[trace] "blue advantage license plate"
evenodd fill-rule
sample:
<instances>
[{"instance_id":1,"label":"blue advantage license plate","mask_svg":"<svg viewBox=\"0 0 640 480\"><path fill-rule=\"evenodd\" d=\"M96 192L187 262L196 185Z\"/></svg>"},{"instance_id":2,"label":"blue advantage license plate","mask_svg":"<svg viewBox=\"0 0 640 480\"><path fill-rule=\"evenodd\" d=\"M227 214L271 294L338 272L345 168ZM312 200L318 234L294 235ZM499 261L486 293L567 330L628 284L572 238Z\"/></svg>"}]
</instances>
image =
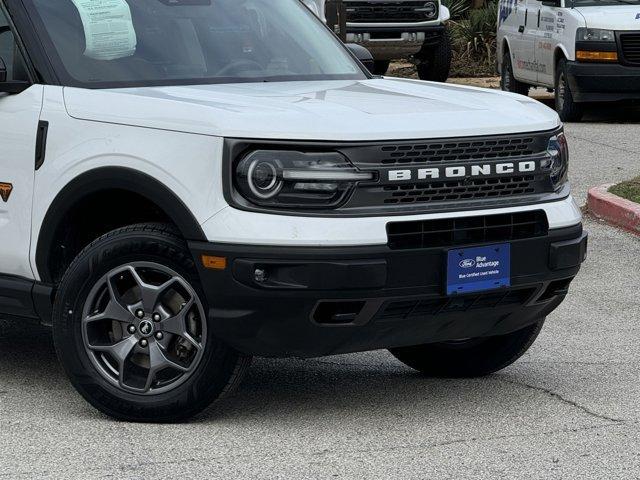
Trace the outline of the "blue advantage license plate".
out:
<instances>
[{"instance_id":1,"label":"blue advantage license plate","mask_svg":"<svg viewBox=\"0 0 640 480\"><path fill-rule=\"evenodd\" d=\"M510 244L499 244L495 245L451 250L448 253L447 268L447 282L446 287L447 295L469 293L497 289L511 286L510 256Z\"/></svg>"}]
</instances>

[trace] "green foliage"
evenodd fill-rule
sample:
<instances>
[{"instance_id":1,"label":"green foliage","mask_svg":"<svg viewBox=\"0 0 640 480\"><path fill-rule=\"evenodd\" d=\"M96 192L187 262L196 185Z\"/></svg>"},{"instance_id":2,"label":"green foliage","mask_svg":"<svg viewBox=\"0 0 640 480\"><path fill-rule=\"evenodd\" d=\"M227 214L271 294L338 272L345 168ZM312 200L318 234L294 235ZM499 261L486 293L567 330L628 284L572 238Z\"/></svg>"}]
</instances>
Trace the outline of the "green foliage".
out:
<instances>
[{"instance_id":1,"label":"green foliage","mask_svg":"<svg viewBox=\"0 0 640 480\"><path fill-rule=\"evenodd\" d=\"M490 1L484 8L478 9L468 9L463 17L457 20L451 21L451 31L454 43L454 49L459 57L483 64L490 64L495 60L498 5L497 1Z\"/></svg>"},{"instance_id":2,"label":"green foliage","mask_svg":"<svg viewBox=\"0 0 640 480\"><path fill-rule=\"evenodd\" d=\"M448 8L450 12L451 16L451 20L455 22L464 19L471 6L471 0L442 0L442 4Z\"/></svg>"}]
</instances>

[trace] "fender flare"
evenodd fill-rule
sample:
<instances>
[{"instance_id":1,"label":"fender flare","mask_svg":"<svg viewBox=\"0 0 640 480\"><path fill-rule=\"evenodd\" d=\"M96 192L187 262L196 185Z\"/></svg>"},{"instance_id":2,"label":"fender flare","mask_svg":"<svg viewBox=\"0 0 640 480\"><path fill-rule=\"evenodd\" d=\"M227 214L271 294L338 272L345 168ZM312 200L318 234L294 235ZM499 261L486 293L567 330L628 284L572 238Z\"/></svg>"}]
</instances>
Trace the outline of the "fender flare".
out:
<instances>
[{"instance_id":1,"label":"fender flare","mask_svg":"<svg viewBox=\"0 0 640 480\"><path fill-rule=\"evenodd\" d=\"M36 266L41 279L46 282L52 282L52 276L49 270L48 258L57 231L70 209L89 195L108 190L117 189L129 191L137 194L156 204L173 222L187 241L208 241L199 223L183 201L178 197L165 185L153 177L133 169L122 167L103 167L88 171L74 178L59 192L49 207L40 228L36 250Z\"/></svg>"},{"instance_id":2,"label":"fender flare","mask_svg":"<svg viewBox=\"0 0 640 480\"><path fill-rule=\"evenodd\" d=\"M567 60L571 60L571 59L567 51L565 46L561 44L558 44L554 50L554 63L553 67L554 71L554 78L555 76L555 68L556 64L555 59L557 58L558 52L562 53L562 54Z\"/></svg>"}]
</instances>

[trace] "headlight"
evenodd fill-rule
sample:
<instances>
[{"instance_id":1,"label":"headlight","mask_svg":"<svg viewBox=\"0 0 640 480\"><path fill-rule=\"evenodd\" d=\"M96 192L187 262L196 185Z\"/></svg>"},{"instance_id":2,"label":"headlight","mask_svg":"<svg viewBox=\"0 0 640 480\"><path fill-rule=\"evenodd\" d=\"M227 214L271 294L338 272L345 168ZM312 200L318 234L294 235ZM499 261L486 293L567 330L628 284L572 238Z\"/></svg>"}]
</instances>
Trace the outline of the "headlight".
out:
<instances>
[{"instance_id":1,"label":"headlight","mask_svg":"<svg viewBox=\"0 0 640 480\"><path fill-rule=\"evenodd\" d=\"M437 17L438 13L438 5L434 2L426 2L423 7L420 7L416 9L417 12L421 12L425 17L427 19L433 19Z\"/></svg>"},{"instance_id":2,"label":"headlight","mask_svg":"<svg viewBox=\"0 0 640 480\"><path fill-rule=\"evenodd\" d=\"M258 150L247 154L235 167L235 182L237 191L247 200L256 205L277 208L336 208L345 200L358 182L374 180L375 174L371 172L362 172L354 168L343 155L336 152L326 152L308 153L296 151Z\"/></svg>"},{"instance_id":3,"label":"headlight","mask_svg":"<svg viewBox=\"0 0 640 480\"><path fill-rule=\"evenodd\" d=\"M566 137L564 133L560 133L550 138L547 149L547 157L542 163L543 170L548 171L554 188L556 190L566 183L568 180L569 152Z\"/></svg>"},{"instance_id":4,"label":"headlight","mask_svg":"<svg viewBox=\"0 0 640 480\"><path fill-rule=\"evenodd\" d=\"M600 29L584 28L585 27L577 29L577 35L576 39L578 42L583 41L611 42L615 42L615 33L611 30Z\"/></svg>"}]
</instances>

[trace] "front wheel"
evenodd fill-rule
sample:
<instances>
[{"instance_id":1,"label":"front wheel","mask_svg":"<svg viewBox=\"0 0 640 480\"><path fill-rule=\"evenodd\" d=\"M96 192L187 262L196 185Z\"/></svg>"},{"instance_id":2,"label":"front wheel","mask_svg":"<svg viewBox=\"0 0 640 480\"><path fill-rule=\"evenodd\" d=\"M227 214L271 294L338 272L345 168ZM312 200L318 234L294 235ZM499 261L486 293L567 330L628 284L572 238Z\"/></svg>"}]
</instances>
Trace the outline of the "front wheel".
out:
<instances>
[{"instance_id":1,"label":"front wheel","mask_svg":"<svg viewBox=\"0 0 640 480\"><path fill-rule=\"evenodd\" d=\"M566 59L561 59L558 63L556 68L555 83L555 108L562 121L569 122L577 122L581 120L584 113L584 109L582 105L574 101L574 97L567 80L566 63Z\"/></svg>"},{"instance_id":2,"label":"front wheel","mask_svg":"<svg viewBox=\"0 0 640 480\"><path fill-rule=\"evenodd\" d=\"M417 66L418 75L421 80L441 82L446 82L449 76L452 62L452 47L450 37L446 30L440 42L433 46L424 46L422 51L418 56L419 62Z\"/></svg>"},{"instance_id":3,"label":"front wheel","mask_svg":"<svg viewBox=\"0 0 640 480\"><path fill-rule=\"evenodd\" d=\"M502 90L505 91L527 96L530 90L530 86L516 79L513 72L513 65L511 60L511 56L509 52L505 52L502 63L500 85Z\"/></svg>"},{"instance_id":4,"label":"front wheel","mask_svg":"<svg viewBox=\"0 0 640 480\"><path fill-rule=\"evenodd\" d=\"M390 61L388 60L375 60L374 63L373 73L376 75L385 75L388 71L390 65Z\"/></svg>"},{"instance_id":5,"label":"front wheel","mask_svg":"<svg viewBox=\"0 0 640 480\"><path fill-rule=\"evenodd\" d=\"M481 338L397 348L391 350L392 354L404 364L426 375L434 377L447 377L451 378L484 376L500 370L512 364L526 352L534 342L544 323L544 319L539 322L518 331L505 335Z\"/></svg>"},{"instance_id":6,"label":"front wheel","mask_svg":"<svg viewBox=\"0 0 640 480\"><path fill-rule=\"evenodd\" d=\"M64 276L54 305L53 324L54 342L60 360L73 385L86 400L99 410L118 419L133 421L173 422L187 419L199 412L238 384L251 360L226 346L213 335L208 316L209 310L192 257L183 240L169 226L146 224L123 228L104 235L79 254Z\"/></svg>"}]
</instances>

